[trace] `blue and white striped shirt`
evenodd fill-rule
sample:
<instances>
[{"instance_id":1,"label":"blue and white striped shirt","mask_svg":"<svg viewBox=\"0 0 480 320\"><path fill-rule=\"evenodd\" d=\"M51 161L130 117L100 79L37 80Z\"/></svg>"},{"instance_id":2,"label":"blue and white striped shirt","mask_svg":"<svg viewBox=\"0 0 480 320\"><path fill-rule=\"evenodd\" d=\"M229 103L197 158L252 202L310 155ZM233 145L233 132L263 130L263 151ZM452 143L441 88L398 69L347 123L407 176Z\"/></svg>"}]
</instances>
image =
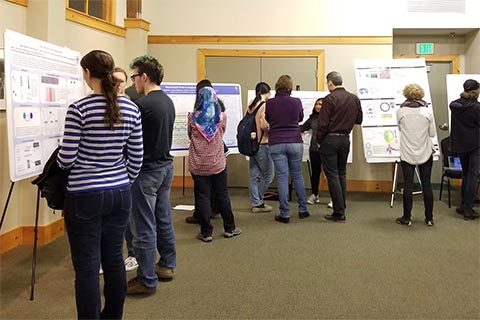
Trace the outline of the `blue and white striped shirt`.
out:
<instances>
[{"instance_id":1,"label":"blue and white striped shirt","mask_svg":"<svg viewBox=\"0 0 480 320\"><path fill-rule=\"evenodd\" d=\"M105 124L104 117L106 105L106 100L104 96L99 94L90 94L69 106L66 114L64 135L57 161L60 166L71 170L68 178L67 191L73 193L118 188L131 184L138 175L142 165L143 157L143 147L141 117L138 107L126 97L119 96L118 101L121 112L121 123L115 124L112 130Z\"/></svg>"}]
</instances>

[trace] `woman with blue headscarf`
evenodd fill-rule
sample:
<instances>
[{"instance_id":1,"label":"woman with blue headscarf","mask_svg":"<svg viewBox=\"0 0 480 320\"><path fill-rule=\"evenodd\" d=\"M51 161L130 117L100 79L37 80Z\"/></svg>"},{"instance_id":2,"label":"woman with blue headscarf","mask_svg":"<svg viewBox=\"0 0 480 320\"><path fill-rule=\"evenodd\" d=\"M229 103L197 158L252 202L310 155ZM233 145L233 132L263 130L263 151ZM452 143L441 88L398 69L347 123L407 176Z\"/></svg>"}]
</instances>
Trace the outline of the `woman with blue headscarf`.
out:
<instances>
[{"instance_id":1,"label":"woman with blue headscarf","mask_svg":"<svg viewBox=\"0 0 480 320\"><path fill-rule=\"evenodd\" d=\"M227 180L226 159L223 146L223 137L226 127L226 114L222 112L218 98L214 89L210 87L206 87L199 90L194 110L188 117L188 135L190 140L189 153L189 168L195 184L196 211L198 211L198 215L200 227L200 232L197 238L205 242L212 242L213 227L210 222L210 195L213 193L218 202L218 206L223 220L224 228L224 237L229 238L239 235L242 231L234 225L235 223L228 192Z\"/></svg>"}]
</instances>

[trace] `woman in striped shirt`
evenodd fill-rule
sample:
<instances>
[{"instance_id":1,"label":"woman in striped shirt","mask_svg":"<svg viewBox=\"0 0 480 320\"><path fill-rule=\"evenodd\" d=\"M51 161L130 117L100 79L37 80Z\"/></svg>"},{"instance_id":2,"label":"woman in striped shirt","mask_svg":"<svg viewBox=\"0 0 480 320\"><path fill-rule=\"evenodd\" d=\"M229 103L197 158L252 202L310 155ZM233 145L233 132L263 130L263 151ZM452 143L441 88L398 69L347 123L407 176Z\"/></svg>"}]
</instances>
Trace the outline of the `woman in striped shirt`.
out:
<instances>
[{"instance_id":1,"label":"woman in striped shirt","mask_svg":"<svg viewBox=\"0 0 480 320\"><path fill-rule=\"evenodd\" d=\"M131 199L130 186L139 173L143 159L143 150L141 116L137 106L126 97L117 96L117 80L113 77L114 61L111 55L104 51L94 50L84 56L81 60L84 80L93 92L69 106L66 114L64 135L57 161L60 166L70 170L67 186L67 193L65 205L65 220L75 274L76 304L79 319L97 319L101 318L118 319L122 317L126 288L126 276L122 253L124 235L132 204ZM101 309L101 302L98 270L101 262L104 270L104 286L105 306Z\"/></svg>"}]
</instances>

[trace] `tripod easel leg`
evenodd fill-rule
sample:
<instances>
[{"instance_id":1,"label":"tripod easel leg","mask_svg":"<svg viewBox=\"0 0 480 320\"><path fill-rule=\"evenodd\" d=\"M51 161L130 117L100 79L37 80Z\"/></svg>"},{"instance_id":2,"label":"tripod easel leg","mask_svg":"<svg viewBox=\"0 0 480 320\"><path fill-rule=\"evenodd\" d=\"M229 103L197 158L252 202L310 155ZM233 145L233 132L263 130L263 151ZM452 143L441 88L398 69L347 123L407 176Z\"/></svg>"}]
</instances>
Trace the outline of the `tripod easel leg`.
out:
<instances>
[{"instance_id":1,"label":"tripod easel leg","mask_svg":"<svg viewBox=\"0 0 480 320\"><path fill-rule=\"evenodd\" d=\"M39 210L40 194L40 190L38 190L37 193L36 214L35 218L34 235L34 242L32 258L32 263L31 284L31 288L30 301L34 301L35 276L36 266L37 244L38 240L38 230Z\"/></svg>"},{"instance_id":2,"label":"tripod easel leg","mask_svg":"<svg viewBox=\"0 0 480 320\"><path fill-rule=\"evenodd\" d=\"M394 172L394 176L392 188L391 199L390 203L390 207L393 208L393 204L395 197L396 188L397 184L398 164L397 160L395 163Z\"/></svg>"},{"instance_id":3,"label":"tripod easel leg","mask_svg":"<svg viewBox=\"0 0 480 320\"><path fill-rule=\"evenodd\" d=\"M3 212L0 222L0 231L2 226L3 225L4 219L6 215L7 210L10 199L13 189L15 182L12 182L10 187L6 202Z\"/></svg>"}]
</instances>

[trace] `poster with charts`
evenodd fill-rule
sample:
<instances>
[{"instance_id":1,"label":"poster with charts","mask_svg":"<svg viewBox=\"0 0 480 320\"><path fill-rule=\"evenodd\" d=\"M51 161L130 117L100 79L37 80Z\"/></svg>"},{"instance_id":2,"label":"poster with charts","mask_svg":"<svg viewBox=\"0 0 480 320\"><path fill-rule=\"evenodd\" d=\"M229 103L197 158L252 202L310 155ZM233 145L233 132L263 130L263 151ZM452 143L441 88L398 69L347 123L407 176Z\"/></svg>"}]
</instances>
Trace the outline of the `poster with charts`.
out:
<instances>
[{"instance_id":1,"label":"poster with charts","mask_svg":"<svg viewBox=\"0 0 480 320\"><path fill-rule=\"evenodd\" d=\"M6 116L7 120L10 179L16 181L34 176L41 173L45 164L52 152L59 144L63 135L65 116L68 105L84 95L84 89L82 71L80 65L80 53L11 31L6 29L4 36L4 57Z\"/></svg>"},{"instance_id":2,"label":"poster with charts","mask_svg":"<svg viewBox=\"0 0 480 320\"><path fill-rule=\"evenodd\" d=\"M193 111L196 95L196 83L166 83L161 84L162 90L171 98L174 103L176 111L171 154L175 156L188 156L189 141L187 133L187 126L188 114ZM224 136L224 141L229 149L230 153L238 153L236 134L237 126L242 117L241 88L239 84L217 83L211 84L216 91L219 99L221 99L225 105L227 118L227 127Z\"/></svg>"},{"instance_id":3,"label":"poster with charts","mask_svg":"<svg viewBox=\"0 0 480 320\"><path fill-rule=\"evenodd\" d=\"M433 106L430 92L425 59L396 59L374 60L358 60L354 61L358 95L361 102L363 115L362 134L364 154L368 163L392 162L399 161L400 135L396 113L405 99L403 95L403 89L407 84L414 83L418 84L424 89L425 93L423 100L427 102L429 112L433 114ZM432 139L435 149L434 160L438 160L439 152L438 139L436 135Z\"/></svg>"}]
</instances>

